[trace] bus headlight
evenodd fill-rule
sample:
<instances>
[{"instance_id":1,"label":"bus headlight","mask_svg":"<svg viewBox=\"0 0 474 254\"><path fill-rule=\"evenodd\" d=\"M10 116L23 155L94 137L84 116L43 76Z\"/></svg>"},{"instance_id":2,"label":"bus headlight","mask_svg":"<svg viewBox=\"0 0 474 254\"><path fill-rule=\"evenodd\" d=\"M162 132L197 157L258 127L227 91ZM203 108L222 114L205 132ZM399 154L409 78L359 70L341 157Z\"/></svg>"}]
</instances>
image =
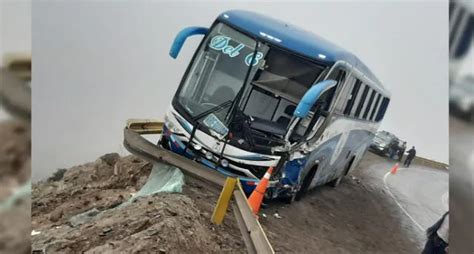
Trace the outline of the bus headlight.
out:
<instances>
[{"instance_id":1,"label":"bus headlight","mask_svg":"<svg viewBox=\"0 0 474 254\"><path fill-rule=\"evenodd\" d=\"M213 153L209 151L205 154L206 159L211 160L213 159Z\"/></svg>"},{"instance_id":2,"label":"bus headlight","mask_svg":"<svg viewBox=\"0 0 474 254\"><path fill-rule=\"evenodd\" d=\"M200 151L202 148L203 147L199 144L194 144L194 146L193 146L196 151Z\"/></svg>"},{"instance_id":3,"label":"bus headlight","mask_svg":"<svg viewBox=\"0 0 474 254\"><path fill-rule=\"evenodd\" d=\"M228 160L224 159L222 159L220 163L221 163L221 166L226 167L230 166L229 165L229 164Z\"/></svg>"},{"instance_id":4,"label":"bus headlight","mask_svg":"<svg viewBox=\"0 0 474 254\"><path fill-rule=\"evenodd\" d=\"M176 133L180 133L179 129L175 127L174 123L169 119L168 115L165 114L164 121L164 122L166 126L171 132Z\"/></svg>"},{"instance_id":5,"label":"bus headlight","mask_svg":"<svg viewBox=\"0 0 474 254\"><path fill-rule=\"evenodd\" d=\"M165 114L164 121L165 125L170 129L174 128L174 127L173 123L169 120L169 118L167 114Z\"/></svg>"}]
</instances>

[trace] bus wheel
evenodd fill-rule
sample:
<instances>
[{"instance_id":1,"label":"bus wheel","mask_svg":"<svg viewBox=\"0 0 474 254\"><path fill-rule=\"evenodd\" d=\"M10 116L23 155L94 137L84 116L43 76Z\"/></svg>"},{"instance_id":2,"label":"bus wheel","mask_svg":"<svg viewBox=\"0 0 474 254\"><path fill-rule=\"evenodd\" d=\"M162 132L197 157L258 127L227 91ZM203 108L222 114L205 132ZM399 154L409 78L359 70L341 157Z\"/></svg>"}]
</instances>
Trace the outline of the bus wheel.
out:
<instances>
[{"instance_id":1,"label":"bus wheel","mask_svg":"<svg viewBox=\"0 0 474 254\"><path fill-rule=\"evenodd\" d=\"M291 196L286 196L282 198L281 197L281 201L285 203L286 204L292 204L295 199L296 194L292 194Z\"/></svg>"},{"instance_id":2,"label":"bus wheel","mask_svg":"<svg viewBox=\"0 0 474 254\"><path fill-rule=\"evenodd\" d=\"M348 174L348 172L352 166L353 163L355 159L353 156L347 164L343 173L337 178L328 183L328 185L335 188L336 187L340 184L344 176Z\"/></svg>"},{"instance_id":3,"label":"bus wheel","mask_svg":"<svg viewBox=\"0 0 474 254\"><path fill-rule=\"evenodd\" d=\"M316 165L308 172L303 181L300 187L295 196L295 200L298 201L306 194L313 179L317 170L317 165Z\"/></svg>"},{"instance_id":4,"label":"bus wheel","mask_svg":"<svg viewBox=\"0 0 474 254\"><path fill-rule=\"evenodd\" d=\"M329 182L328 181L328 185L334 188L338 186L339 186L340 182L341 182L343 177L344 177L344 174L341 174L339 177Z\"/></svg>"}]
</instances>

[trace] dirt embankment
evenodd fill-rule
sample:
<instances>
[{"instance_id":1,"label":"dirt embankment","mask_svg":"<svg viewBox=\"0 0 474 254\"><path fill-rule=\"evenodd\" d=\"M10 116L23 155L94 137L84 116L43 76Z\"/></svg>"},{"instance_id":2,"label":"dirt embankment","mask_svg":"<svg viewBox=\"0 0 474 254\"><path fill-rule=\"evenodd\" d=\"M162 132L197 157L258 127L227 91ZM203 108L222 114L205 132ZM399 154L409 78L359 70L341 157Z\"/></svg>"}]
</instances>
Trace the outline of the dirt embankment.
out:
<instances>
[{"instance_id":1,"label":"dirt embankment","mask_svg":"<svg viewBox=\"0 0 474 254\"><path fill-rule=\"evenodd\" d=\"M187 176L182 194L159 194L139 199L127 206L119 207L143 186L151 170L151 164L132 156L122 158L110 153L95 162L60 171L48 181L33 184L32 207L33 249L65 253L79 252L94 253L126 253L137 252L168 253L245 253L245 247L233 216L229 212L222 226L215 226L210 223L210 217L219 193L208 189L205 184ZM261 209L260 220L276 253L419 253L422 240L413 235L413 227L384 189L381 177L388 169L380 165L380 172L363 170L384 161L379 157L368 153L361 165L345 178L338 188L322 186L308 193L301 201L288 205L277 201L269 203L267 208Z\"/></svg>"},{"instance_id":2,"label":"dirt embankment","mask_svg":"<svg viewBox=\"0 0 474 254\"><path fill-rule=\"evenodd\" d=\"M0 253L30 253L30 234L31 230L30 225L30 199L26 197L21 197L12 202L7 205L7 201L19 186L23 185L28 181L31 172L30 157L30 150L31 142L29 124L12 120L0 121L0 220Z\"/></svg>"},{"instance_id":3,"label":"dirt embankment","mask_svg":"<svg viewBox=\"0 0 474 254\"><path fill-rule=\"evenodd\" d=\"M239 231L232 216L228 216L223 225L217 226L210 223L210 215L219 194L209 190L200 182L187 178L182 194L169 194L163 193L137 199L129 205L119 207L143 186L152 168L151 164L133 156L121 158L115 154L110 154L100 158L95 162L60 171L47 181L34 184L32 194L32 227L34 231L32 238L33 250L62 253L77 253L81 252L92 253L133 253L137 252L156 253L199 253L246 252Z\"/></svg>"}]
</instances>

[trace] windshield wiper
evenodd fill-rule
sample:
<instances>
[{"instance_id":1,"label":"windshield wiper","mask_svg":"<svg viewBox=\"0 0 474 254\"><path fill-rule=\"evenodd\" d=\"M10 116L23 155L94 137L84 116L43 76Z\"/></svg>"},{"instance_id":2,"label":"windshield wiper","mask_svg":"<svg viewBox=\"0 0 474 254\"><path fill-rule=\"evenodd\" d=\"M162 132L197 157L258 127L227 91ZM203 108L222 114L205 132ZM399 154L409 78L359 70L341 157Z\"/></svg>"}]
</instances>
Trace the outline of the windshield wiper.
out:
<instances>
[{"instance_id":1,"label":"windshield wiper","mask_svg":"<svg viewBox=\"0 0 474 254\"><path fill-rule=\"evenodd\" d=\"M229 121L227 121L227 123L231 123L235 114L233 114L235 110L236 106L236 102L240 101L241 98L245 89L246 85L252 69L254 66L253 64L257 56L259 47L260 44L258 40L256 40L255 47L249 66L247 70L246 75L241 88L235 98L232 104L231 108L224 119Z\"/></svg>"},{"instance_id":2,"label":"windshield wiper","mask_svg":"<svg viewBox=\"0 0 474 254\"><path fill-rule=\"evenodd\" d=\"M232 104L232 100L228 100L205 111L191 118L192 121L190 122L195 122L195 123L191 132L191 134L188 142L187 142L185 147L183 151L183 155L184 155L192 142L194 138L196 131L199 127L200 124L199 124L198 120L210 114L226 107Z\"/></svg>"},{"instance_id":3,"label":"windshield wiper","mask_svg":"<svg viewBox=\"0 0 474 254\"><path fill-rule=\"evenodd\" d=\"M219 110L227 107L232 104L233 101L232 100L228 100L205 111L201 113L196 116L192 117L192 120L193 122L198 120L206 116Z\"/></svg>"},{"instance_id":4,"label":"windshield wiper","mask_svg":"<svg viewBox=\"0 0 474 254\"><path fill-rule=\"evenodd\" d=\"M233 110L234 112L236 106L235 105L241 98L252 69L254 67L253 62L254 62L256 58L258 53L258 49L260 44L258 40L256 40L256 43L252 58L250 62L249 67L247 70L246 75L241 88L236 96L233 100L229 100L214 107L202 113L201 113L191 119L194 121L198 120L220 109L229 106L226 104L230 104L231 108L224 118L225 119L224 121L228 119L228 123L231 123L233 118Z\"/></svg>"}]
</instances>

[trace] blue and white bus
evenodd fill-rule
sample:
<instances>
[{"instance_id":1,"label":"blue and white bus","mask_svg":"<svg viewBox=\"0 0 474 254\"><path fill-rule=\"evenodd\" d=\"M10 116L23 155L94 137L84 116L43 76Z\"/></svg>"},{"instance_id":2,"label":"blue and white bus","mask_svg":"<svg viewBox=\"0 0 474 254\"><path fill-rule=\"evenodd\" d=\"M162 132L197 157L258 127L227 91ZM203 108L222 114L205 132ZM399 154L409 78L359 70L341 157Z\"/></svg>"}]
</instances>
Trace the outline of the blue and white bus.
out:
<instances>
[{"instance_id":1,"label":"blue and white bus","mask_svg":"<svg viewBox=\"0 0 474 254\"><path fill-rule=\"evenodd\" d=\"M163 147L188 158L199 162L228 176L239 177L246 192L251 192L270 166L274 168L266 198L282 198L290 201L301 198L310 188L327 183L337 187L341 180L361 159L368 148L389 104L390 94L366 66L353 54L312 33L278 20L248 11L233 10L222 13L209 28L199 27L189 27L178 33L169 53L175 59L187 37L197 35L204 36L185 73L165 117L164 131L159 143Z\"/></svg>"}]
</instances>

